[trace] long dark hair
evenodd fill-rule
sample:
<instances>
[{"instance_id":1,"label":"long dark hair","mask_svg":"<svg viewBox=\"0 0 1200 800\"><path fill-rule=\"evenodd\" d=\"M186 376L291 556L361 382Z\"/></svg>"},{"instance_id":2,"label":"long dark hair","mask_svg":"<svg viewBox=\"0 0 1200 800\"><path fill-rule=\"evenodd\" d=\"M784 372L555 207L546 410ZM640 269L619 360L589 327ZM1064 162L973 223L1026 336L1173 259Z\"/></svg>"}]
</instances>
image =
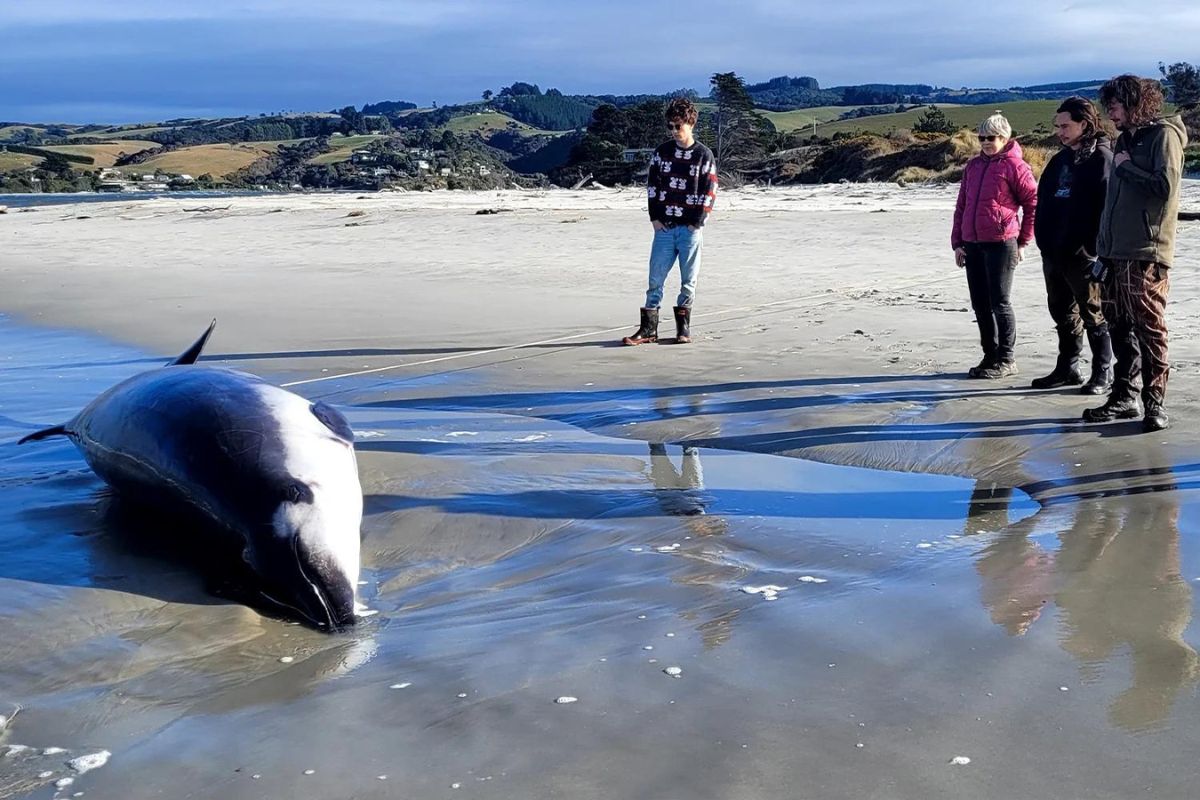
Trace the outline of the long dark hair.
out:
<instances>
[{"instance_id":1,"label":"long dark hair","mask_svg":"<svg viewBox=\"0 0 1200 800\"><path fill-rule=\"evenodd\" d=\"M1084 130L1083 134L1084 138L1091 138L1103 133L1104 129L1095 106L1089 99L1079 96L1072 96L1062 101L1056 113L1068 113L1073 121L1082 123Z\"/></svg>"},{"instance_id":2,"label":"long dark hair","mask_svg":"<svg viewBox=\"0 0 1200 800\"><path fill-rule=\"evenodd\" d=\"M1130 124L1136 127L1148 124L1161 114L1164 99L1161 87L1157 80L1143 79L1130 73L1116 77L1106 82L1100 89L1100 103L1106 107L1116 101L1125 108Z\"/></svg>"}]
</instances>

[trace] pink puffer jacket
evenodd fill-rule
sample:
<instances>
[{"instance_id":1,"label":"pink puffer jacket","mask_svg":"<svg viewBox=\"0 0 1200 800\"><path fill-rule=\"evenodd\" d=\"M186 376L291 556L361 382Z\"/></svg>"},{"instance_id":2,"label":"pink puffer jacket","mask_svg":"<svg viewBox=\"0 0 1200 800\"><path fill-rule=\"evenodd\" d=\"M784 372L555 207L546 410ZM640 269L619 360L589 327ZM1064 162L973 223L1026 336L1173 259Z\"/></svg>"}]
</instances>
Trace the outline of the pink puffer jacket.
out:
<instances>
[{"instance_id":1,"label":"pink puffer jacket","mask_svg":"<svg viewBox=\"0 0 1200 800\"><path fill-rule=\"evenodd\" d=\"M983 154L974 157L966 165L960 186L954 218L951 246L956 249L966 242L999 242L1014 238L1022 248L1032 241L1037 200L1037 183L1028 164L1023 160L1021 147L1014 139L998 154L990 157ZM1017 210L1023 210L1019 224Z\"/></svg>"}]
</instances>

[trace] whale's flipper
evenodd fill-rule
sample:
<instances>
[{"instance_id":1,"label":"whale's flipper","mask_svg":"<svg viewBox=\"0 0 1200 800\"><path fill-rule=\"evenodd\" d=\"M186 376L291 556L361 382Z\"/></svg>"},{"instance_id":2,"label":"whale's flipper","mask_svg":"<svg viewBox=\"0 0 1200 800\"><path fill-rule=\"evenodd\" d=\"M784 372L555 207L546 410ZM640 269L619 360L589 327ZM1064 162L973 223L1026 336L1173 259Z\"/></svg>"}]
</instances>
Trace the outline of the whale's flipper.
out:
<instances>
[{"instance_id":1,"label":"whale's flipper","mask_svg":"<svg viewBox=\"0 0 1200 800\"><path fill-rule=\"evenodd\" d=\"M167 366L184 365L189 365L196 362L213 331L216 324L216 319L213 319L208 328L195 343L175 359L169 362Z\"/></svg>"},{"instance_id":2,"label":"whale's flipper","mask_svg":"<svg viewBox=\"0 0 1200 800\"><path fill-rule=\"evenodd\" d=\"M44 429L28 435L19 440L17 444L23 444L30 441L36 441L54 436L67 435L68 433L64 425L58 425Z\"/></svg>"}]
</instances>

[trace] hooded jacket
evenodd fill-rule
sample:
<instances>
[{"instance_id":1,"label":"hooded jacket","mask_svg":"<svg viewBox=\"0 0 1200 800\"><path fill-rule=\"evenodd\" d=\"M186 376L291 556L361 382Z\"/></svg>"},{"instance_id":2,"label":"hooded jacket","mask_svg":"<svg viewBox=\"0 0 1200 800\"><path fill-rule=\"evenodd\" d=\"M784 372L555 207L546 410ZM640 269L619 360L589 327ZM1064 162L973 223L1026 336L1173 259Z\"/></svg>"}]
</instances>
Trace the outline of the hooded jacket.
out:
<instances>
[{"instance_id":1,"label":"hooded jacket","mask_svg":"<svg viewBox=\"0 0 1200 800\"><path fill-rule=\"evenodd\" d=\"M1097 241L1112 164L1113 154L1109 139L1102 134L1083 144L1078 151L1066 146L1050 160L1043 172L1038 187L1038 203L1035 224L1035 240L1042 253L1056 260L1066 260L1083 252L1089 256L1097 255Z\"/></svg>"},{"instance_id":2,"label":"hooded jacket","mask_svg":"<svg viewBox=\"0 0 1200 800\"><path fill-rule=\"evenodd\" d=\"M969 160L963 173L955 211L951 246L956 249L968 242L1000 242L1015 238L1021 248L1033 239L1035 212L1037 201L1037 185L1029 165L1023 161L1021 146L1013 139L996 156L978 155ZM1024 211L1018 224L1018 210Z\"/></svg>"},{"instance_id":3,"label":"hooded jacket","mask_svg":"<svg viewBox=\"0 0 1200 800\"><path fill-rule=\"evenodd\" d=\"M1128 153L1131 159L1113 168L1100 225L1099 255L1107 259L1147 261L1170 267L1174 254L1184 150L1187 143L1187 132L1180 116L1174 115L1121 134L1116 143L1115 154Z\"/></svg>"}]
</instances>

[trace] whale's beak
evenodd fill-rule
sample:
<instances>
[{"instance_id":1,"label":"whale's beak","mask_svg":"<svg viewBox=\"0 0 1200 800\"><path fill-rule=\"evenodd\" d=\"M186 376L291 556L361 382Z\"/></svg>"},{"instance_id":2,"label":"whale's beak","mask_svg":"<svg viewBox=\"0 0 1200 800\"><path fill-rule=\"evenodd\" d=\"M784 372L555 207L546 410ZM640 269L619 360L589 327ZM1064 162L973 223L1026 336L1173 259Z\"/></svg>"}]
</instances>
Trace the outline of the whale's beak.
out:
<instances>
[{"instance_id":1,"label":"whale's beak","mask_svg":"<svg viewBox=\"0 0 1200 800\"><path fill-rule=\"evenodd\" d=\"M339 570L333 561L319 553L311 552L298 535L293 541L299 580L293 587L293 595L301 613L314 624L336 632L356 623L355 603L356 588L353 582Z\"/></svg>"},{"instance_id":2,"label":"whale's beak","mask_svg":"<svg viewBox=\"0 0 1200 800\"><path fill-rule=\"evenodd\" d=\"M323 630L337 632L354 625L356 620L356 585L334 565L332 560L310 552L299 536L292 536L290 558L280 559L268 574L261 573L266 582L261 593L264 598L288 614Z\"/></svg>"}]
</instances>

